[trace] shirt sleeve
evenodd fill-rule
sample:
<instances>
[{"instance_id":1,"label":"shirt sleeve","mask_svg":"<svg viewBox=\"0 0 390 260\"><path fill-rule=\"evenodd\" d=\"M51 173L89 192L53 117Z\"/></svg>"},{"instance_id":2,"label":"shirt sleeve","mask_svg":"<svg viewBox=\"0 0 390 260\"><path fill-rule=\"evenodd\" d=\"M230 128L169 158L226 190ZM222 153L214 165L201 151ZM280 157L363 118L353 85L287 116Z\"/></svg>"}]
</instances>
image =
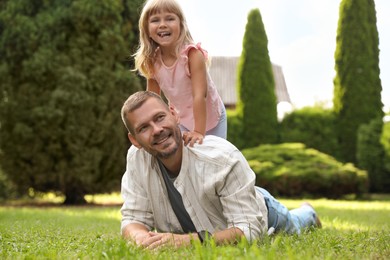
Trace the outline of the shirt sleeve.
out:
<instances>
[{"instance_id":1,"label":"shirt sleeve","mask_svg":"<svg viewBox=\"0 0 390 260\"><path fill-rule=\"evenodd\" d=\"M190 50L194 48L202 52L203 56L204 56L206 61L207 61L208 57L208 52L204 49L201 47L201 43L196 43L198 44L189 44L185 46L181 53L181 56L183 59L184 64L186 73L189 76L191 76L188 63L188 54Z\"/></svg>"},{"instance_id":2,"label":"shirt sleeve","mask_svg":"<svg viewBox=\"0 0 390 260\"><path fill-rule=\"evenodd\" d=\"M132 165L136 165L136 161L143 158L135 158L135 148L130 148L128 152L127 159L127 164L126 171L123 176L121 186L121 194L124 201L123 205L121 209L122 218L121 223L121 232L129 223L137 223L145 225L150 231L154 226L154 220L151 208L149 199L147 197L147 193L143 186L141 172L144 171L135 172L136 167L132 167Z\"/></svg>"},{"instance_id":3,"label":"shirt sleeve","mask_svg":"<svg viewBox=\"0 0 390 260\"><path fill-rule=\"evenodd\" d=\"M224 177L223 185L220 185L220 189L221 201L225 217L226 216L228 228L233 228L233 227L241 229L248 241L252 241L257 238L262 237L267 231L268 221L266 208L264 200L256 196L255 185L255 175L243 155L237 150L232 153L232 157L228 160L232 162L229 169Z\"/></svg>"}]
</instances>

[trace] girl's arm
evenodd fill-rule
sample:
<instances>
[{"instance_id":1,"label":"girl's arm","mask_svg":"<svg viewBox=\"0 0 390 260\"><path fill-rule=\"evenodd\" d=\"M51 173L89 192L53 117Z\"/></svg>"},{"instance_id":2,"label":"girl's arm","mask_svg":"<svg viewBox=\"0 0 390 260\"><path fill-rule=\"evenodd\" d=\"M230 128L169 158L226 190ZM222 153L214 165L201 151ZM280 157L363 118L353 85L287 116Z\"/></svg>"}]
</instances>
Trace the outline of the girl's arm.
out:
<instances>
[{"instance_id":1,"label":"girl's arm","mask_svg":"<svg viewBox=\"0 0 390 260\"><path fill-rule=\"evenodd\" d=\"M195 142L202 143L206 130L206 123L207 115L206 108L207 88L207 84L206 67L205 58L200 50L195 49L191 49L188 54L189 60L189 68L191 76L192 87L193 103L194 125L194 129L191 131L183 135L185 144L189 143L192 147Z\"/></svg>"},{"instance_id":2,"label":"girl's arm","mask_svg":"<svg viewBox=\"0 0 390 260\"><path fill-rule=\"evenodd\" d=\"M156 80L150 78L148 79L147 80L147 90L150 91L157 93L159 95L161 95L161 91L159 85Z\"/></svg>"}]
</instances>

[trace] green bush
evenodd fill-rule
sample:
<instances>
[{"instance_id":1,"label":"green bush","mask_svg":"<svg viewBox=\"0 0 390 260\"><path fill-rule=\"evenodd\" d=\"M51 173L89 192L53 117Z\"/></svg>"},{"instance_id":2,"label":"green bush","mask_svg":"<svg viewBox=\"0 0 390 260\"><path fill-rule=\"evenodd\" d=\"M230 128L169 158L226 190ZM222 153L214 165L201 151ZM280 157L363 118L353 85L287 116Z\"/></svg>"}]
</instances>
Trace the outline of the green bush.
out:
<instances>
[{"instance_id":1,"label":"green bush","mask_svg":"<svg viewBox=\"0 0 390 260\"><path fill-rule=\"evenodd\" d=\"M0 202L10 198L13 197L14 193L14 188L11 182L3 172L0 166Z\"/></svg>"},{"instance_id":2,"label":"green bush","mask_svg":"<svg viewBox=\"0 0 390 260\"><path fill-rule=\"evenodd\" d=\"M281 122L280 133L281 143L304 143L306 146L336 157L337 159L337 140L334 128L335 116L332 110L324 108L320 106L315 106L313 107L306 107L295 110L285 116Z\"/></svg>"},{"instance_id":3,"label":"green bush","mask_svg":"<svg viewBox=\"0 0 390 260\"><path fill-rule=\"evenodd\" d=\"M330 156L313 149L306 148L304 144L298 143L285 143L276 145L261 145L257 147L243 150L243 154L247 159L251 167L257 175L256 181L256 185L263 187L275 195L297 197L308 196L312 197L341 198L345 195L355 194L356 196L360 196L368 191L368 178L366 172L355 167L351 164L343 164Z\"/></svg>"},{"instance_id":4,"label":"green bush","mask_svg":"<svg viewBox=\"0 0 390 260\"><path fill-rule=\"evenodd\" d=\"M386 184L385 183L383 192L390 193L390 121L387 122L385 122L383 126L382 133L380 141L383 147L384 151L383 167L384 171L384 181Z\"/></svg>"},{"instance_id":5,"label":"green bush","mask_svg":"<svg viewBox=\"0 0 390 260\"><path fill-rule=\"evenodd\" d=\"M390 158L390 120L389 122L385 122L383 125L383 128L381 138L381 142L385 151L385 152Z\"/></svg>"},{"instance_id":6,"label":"green bush","mask_svg":"<svg viewBox=\"0 0 390 260\"><path fill-rule=\"evenodd\" d=\"M385 159L385 151L383 146L380 141L382 133L383 125L382 119L373 119L370 123L361 125L359 128L357 138L358 136L357 145L357 166L367 171L370 181L370 192L384 192L388 186L388 176L386 179L386 173L384 161Z\"/></svg>"},{"instance_id":7,"label":"green bush","mask_svg":"<svg viewBox=\"0 0 390 260\"><path fill-rule=\"evenodd\" d=\"M235 145L238 149L242 149L244 146L242 135L242 120L236 110L231 109L227 109L227 121L228 125L227 130L228 128L227 135L227 140L228 140Z\"/></svg>"}]
</instances>

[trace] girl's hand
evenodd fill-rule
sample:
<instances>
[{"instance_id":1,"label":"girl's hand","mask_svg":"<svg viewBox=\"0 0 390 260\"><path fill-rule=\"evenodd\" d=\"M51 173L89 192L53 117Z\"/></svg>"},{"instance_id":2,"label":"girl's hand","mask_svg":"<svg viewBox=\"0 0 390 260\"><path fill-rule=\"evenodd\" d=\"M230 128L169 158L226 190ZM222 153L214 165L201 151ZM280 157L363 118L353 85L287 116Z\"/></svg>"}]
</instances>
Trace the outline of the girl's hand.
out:
<instances>
[{"instance_id":1,"label":"girl's hand","mask_svg":"<svg viewBox=\"0 0 390 260\"><path fill-rule=\"evenodd\" d=\"M204 137L202 134L195 131L190 131L192 132L184 132L183 135L184 145L190 145L192 148L195 143L202 144Z\"/></svg>"}]
</instances>

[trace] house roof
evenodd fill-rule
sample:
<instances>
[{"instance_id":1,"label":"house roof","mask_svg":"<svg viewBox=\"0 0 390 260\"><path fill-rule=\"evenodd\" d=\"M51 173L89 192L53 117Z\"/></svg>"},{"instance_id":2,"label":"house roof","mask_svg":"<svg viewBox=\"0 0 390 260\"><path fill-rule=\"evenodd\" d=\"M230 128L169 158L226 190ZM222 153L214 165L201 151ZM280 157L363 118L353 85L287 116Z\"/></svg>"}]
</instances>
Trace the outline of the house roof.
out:
<instances>
[{"instance_id":1,"label":"house roof","mask_svg":"<svg viewBox=\"0 0 390 260\"><path fill-rule=\"evenodd\" d=\"M211 77L214 82L219 93L225 105L230 106L234 106L237 101L236 85L237 77L237 65L240 57L233 57L213 56L211 60L211 65L209 69ZM275 83L275 92L277 99L277 103L284 101L291 104L290 96L289 95L281 66L273 64L272 65Z\"/></svg>"}]
</instances>

